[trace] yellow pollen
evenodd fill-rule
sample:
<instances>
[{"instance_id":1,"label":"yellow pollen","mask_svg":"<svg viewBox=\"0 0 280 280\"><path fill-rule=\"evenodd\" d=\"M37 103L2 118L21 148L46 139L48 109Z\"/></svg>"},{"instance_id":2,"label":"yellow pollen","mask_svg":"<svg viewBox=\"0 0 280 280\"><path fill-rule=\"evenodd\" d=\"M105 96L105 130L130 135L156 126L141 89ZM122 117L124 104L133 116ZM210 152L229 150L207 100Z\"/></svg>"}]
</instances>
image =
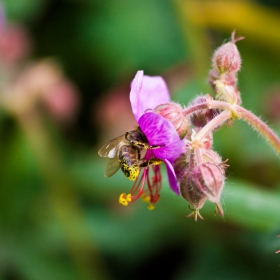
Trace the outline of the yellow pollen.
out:
<instances>
[{"instance_id":1,"label":"yellow pollen","mask_svg":"<svg viewBox=\"0 0 280 280\"><path fill-rule=\"evenodd\" d=\"M129 202L131 202L131 194L126 195L125 193L122 193L119 198L119 203L123 205L124 206L128 206Z\"/></svg>"},{"instance_id":2,"label":"yellow pollen","mask_svg":"<svg viewBox=\"0 0 280 280\"><path fill-rule=\"evenodd\" d=\"M149 209L147 210L154 210L155 206L152 204L148 204L147 208Z\"/></svg>"},{"instance_id":3,"label":"yellow pollen","mask_svg":"<svg viewBox=\"0 0 280 280\"><path fill-rule=\"evenodd\" d=\"M142 194L141 197L142 197L142 201L145 202L150 202L150 198L151 199L149 195L145 194Z\"/></svg>"},{"instance_id":4,"label":"yellow pollen","mask_svg":"<svg viewBox=\"0 0 280 280\"><path fill-rule=\"evenodd\" d=\"M131 194L128 194L126 197L127 202L131 202Z\"/></svg>"}]
</instances>

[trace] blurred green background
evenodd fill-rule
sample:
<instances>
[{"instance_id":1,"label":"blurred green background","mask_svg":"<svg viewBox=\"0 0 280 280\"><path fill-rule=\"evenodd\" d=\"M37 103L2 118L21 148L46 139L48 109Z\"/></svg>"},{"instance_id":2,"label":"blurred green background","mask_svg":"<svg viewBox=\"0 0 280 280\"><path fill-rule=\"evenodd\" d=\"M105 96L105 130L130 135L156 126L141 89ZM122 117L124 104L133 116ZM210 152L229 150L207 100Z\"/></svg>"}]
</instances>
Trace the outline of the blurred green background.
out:
<instances>
[{"instance_id":1,"label":"blurred green background","mask_svg":"<svg viewBox=\"0 0 280 280\"><path fill-rule=\"evenodd\" d=\"M280 135L280 7L279 1L271 1L131 0L7 0L3 1L4 13L0 35L0 185L0 280L139 279L278 279L280 274L280 255L275 255L275 251L280 249L280 239L275 238L280 232L280 159L264 140L245 123L238 121L217 131L214 136L214 147L224 159L229 159L228 178L222 197L225 218L215 217L213 204L207 203L201 211L204 221L195 222L184 217L191 212L186 201L169 190L165 174L161 199L154 211L148 211L140 201L126 208L118 204L119 193L130 191L131 183L119 172L109 180L103 177L106 160L97 156L98 149L106 142L130 129L134 124L129 102L129 85L138 70L144 70L146 75L162 75L166 80L174 101L187 105L189 101L199 94L212 93L207 81L213 50L227 40L234 29L246 39L237 43L244 64L238 78L243 105L265 121Z\"/></svg>"}]
</instances>

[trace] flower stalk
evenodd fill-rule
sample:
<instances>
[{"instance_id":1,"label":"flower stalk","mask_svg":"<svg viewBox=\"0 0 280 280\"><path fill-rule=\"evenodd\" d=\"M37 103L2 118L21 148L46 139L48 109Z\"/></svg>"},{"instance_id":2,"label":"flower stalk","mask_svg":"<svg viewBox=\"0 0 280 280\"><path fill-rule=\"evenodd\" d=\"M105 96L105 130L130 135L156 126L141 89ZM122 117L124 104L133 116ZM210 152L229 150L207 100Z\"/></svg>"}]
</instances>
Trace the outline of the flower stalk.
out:
<instances>
[{"instance_id":1,"label":"flower stalk","mask_svg":"<svg viewBox=\"0 0 280 280\"><path fill-rule=\"evenodd\" d=\"M233 105L226 102L222 101L211 100L191 107L183 111L186 116L192 114L203 109L220 109L224 111L218 115L204 126L195 137L194 141L200 141L209 133L214 130L217 126L221 125L231 118L233 119L237 118L246 122L262 136L275 150L280 157L280 139L274 131L264 122L254 114L243 107L239 105L235 104Z\"/></svg>"},{"instance_id":2,"label":"flower stalk","mask_svg":"<svg viewBox=\"0 0 280 280\"><path fill-rule=\"evenodd\" d=\"M214 118L209 122L198 132L193 141L194 142L199 142L203 140L203 138L213 131L216 127L222 124L228 120L232 117L232 115L231 111L225 110Z\"/></svg>"},{"instance_id":3,"label":"flower stalk","mask_svg":"<svg viewBox=\"0 0 280 280\"><path fill-rule=\"evenodd\" d=\"M240 106L236 106L236 108L239 114L240 114L240 118L252 126L263 138L267 140L267 141L275 150L278 154L280 157L280 140L279 138L271 128L259 118L249 111L244 108Z\"/></svg>"}]
</instances>

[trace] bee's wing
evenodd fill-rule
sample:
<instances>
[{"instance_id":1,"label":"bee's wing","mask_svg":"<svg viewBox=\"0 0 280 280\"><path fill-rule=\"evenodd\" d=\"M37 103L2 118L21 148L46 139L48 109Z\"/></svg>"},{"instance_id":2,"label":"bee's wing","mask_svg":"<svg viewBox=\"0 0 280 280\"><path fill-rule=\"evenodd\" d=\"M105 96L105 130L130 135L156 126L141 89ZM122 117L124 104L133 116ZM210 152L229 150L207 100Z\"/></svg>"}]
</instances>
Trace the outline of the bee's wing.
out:
<instances>
[{"instance_id":1,"label":"bee's wing","mask_svg":"<svg viewBox=\"0 0 280 280\"><path fill-rule=\"evenodd\" d=\"M116 173L120 167L120 165L118 157L114 157L116 158L109 158L107 163L104 176L107 178L108 177L110 177Z\"/></svg>"},{"instance_id":2,"label":"bee's wing","mask_svg":"<svg viewBox=\"0 0 280 280\"><path fill-rule=\"evenodd\" d=\"M117 152L120 144L124 139L124 135L122 135L110 141L101 147L99 151L98 152L99 156L104 157L115 158L117 156Z\"/></svg>"}]
</instances>

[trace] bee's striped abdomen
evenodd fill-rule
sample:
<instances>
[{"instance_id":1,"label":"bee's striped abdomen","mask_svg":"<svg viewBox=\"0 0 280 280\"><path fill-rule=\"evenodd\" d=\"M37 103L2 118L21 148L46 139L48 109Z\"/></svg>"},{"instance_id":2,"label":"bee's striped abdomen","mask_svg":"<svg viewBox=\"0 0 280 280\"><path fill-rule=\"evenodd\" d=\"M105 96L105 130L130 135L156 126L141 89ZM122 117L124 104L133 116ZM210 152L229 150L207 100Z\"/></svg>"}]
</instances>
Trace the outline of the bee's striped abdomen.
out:
<instances>
[{"instance_id":1,"label":"bee's striped abdomen","mask_svg":"<svg viewBox=\"0 0 280 280\"><path fill-rule=\"evenodd\" d=\"M135 181L139 174L139 167L138 163L139 159L139 150L136 148L132 146L125 146L127 145L120 147L119 156L119 160L121 168L126 177L130 180L131 180Z\"/></svg>"}]
</instances>

